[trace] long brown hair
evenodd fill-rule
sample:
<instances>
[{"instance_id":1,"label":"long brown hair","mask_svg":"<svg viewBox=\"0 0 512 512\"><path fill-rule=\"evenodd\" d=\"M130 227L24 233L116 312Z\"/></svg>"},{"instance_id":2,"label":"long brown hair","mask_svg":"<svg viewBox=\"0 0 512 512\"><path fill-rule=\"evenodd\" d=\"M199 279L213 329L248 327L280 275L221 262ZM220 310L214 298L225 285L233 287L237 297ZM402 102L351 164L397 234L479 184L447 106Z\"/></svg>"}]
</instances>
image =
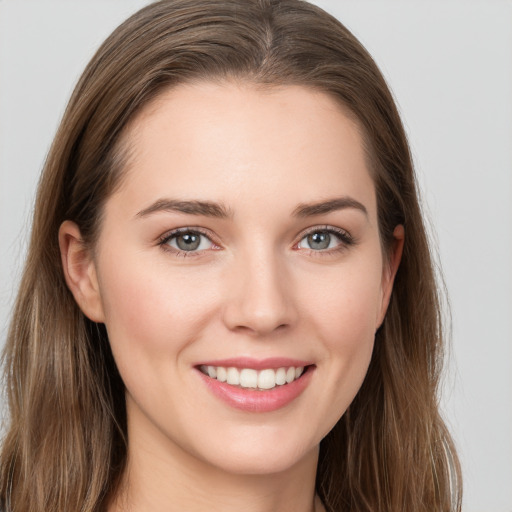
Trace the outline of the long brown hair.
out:
<instances>
[{"instance_id":1,"label":"long brown hair","mask_svg":"<svg viewBox=\"0 0 512 512\"><path fill-rule=\"evenodd\" d=\"M386 318L376 335L374 354L364 384L346 413L321 443L316 489L329 511L460 511L461 495L460 468L453 444L438 411L438 387L443 351L443 329L439 290L419 204L412 162L404 130L391 94L374 61L352 34L338 21L320 9L300 0L164 0L145 7L117 28L96 53L77 84L47 158L38 191L29 251L4 354L5 376L11 418L0 457L0 499L5 511L101 511L107 497L115 492L127 458L124 387L113 360L104 326L90 321L80 311L64 281L57 236L60 224L68 218L79 225L85 244L94 245L105 201L119 183L129 154L121 136L134 115L165 89L187 81L237 79L265 86L296 84L326 92L345 106L361 127L377 195L380 232L384 247L390 245L396 224L405 225L405 247Z\"/></svg>"}]
</instances>

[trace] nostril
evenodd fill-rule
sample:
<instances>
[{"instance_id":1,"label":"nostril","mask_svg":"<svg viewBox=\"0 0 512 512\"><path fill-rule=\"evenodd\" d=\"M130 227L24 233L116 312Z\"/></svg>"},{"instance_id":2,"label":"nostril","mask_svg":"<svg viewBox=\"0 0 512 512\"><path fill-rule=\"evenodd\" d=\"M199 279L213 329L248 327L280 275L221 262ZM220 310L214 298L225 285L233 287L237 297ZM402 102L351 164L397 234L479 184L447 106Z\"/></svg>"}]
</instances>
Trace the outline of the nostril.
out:
<instances>
[{"instance_id":1,"label":"nostril","mask_svg":"<svg viewBox=\"0 0 512 512\"><path fill-rule=\"evenodd\" d=\"M223 314L225 325L231 330L261 335L284 330L294 323L298 315L293 302L288 296L288 289L284 282L285 278L282 273L278 273L277 269L272 269L273 265L269 263L264 271L251 272L251 268L245 267L236 274L237 278L230 283L229 290L225 298Z\"/></svg>"}]
</instances>

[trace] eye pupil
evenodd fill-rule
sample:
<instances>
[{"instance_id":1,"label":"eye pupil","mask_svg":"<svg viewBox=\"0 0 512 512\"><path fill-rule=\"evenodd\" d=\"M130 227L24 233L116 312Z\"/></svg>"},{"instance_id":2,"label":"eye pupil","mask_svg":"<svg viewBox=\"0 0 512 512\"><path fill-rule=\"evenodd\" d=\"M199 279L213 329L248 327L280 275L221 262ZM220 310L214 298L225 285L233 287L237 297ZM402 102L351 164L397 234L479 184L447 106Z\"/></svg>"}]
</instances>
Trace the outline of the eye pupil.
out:
<instances>
[{"instance_id":1,"label":"eye pupil","mask_svg":"<svg viewBox=\"0 0 512 512\"><path fill-rule=\"evenodd\" d=\"M176 243L179 249L186 251L190 251L194 250L198 248L200 244L200 235L193 233L186 233L179 235L176 239Z\"/></svg>"},{"instance_id":2,"label":"eye pupil","mask_svg":"<svg viewBox=\"0 0 512 512\"><path fill-rule=\"evenodd\" d=\"M316 232L311 234L307 238L309 247L312 249L316 249L319 250L328 248L330 244L331 237L329 233L325 232Z\"/></svg>"}]
</instances>

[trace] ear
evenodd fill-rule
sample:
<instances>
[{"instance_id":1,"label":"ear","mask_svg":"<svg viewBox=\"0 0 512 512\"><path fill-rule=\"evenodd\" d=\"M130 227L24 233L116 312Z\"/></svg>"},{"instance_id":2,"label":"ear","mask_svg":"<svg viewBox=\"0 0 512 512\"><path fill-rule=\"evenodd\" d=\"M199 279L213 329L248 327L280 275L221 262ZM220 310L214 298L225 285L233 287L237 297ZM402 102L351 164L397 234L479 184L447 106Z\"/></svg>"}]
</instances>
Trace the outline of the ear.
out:
<instances>
[{"instance_id":1,"label":"ear","mask_svg":"<svg viewBox=\"0 0 512 512\"><path fill-rule=\"evenodd\" d=\"M79 228L75 223L67 220L62 223L59 230L59 244L63 269L66 282L78 305L84 314L90 319L95 322L104 322L104 316L103 309L95 265L90 250L84 246Z\"/></svg>"},{"instance_id":2,"label":"ear","mask_svg":"<svg viewBox=\"0 0 512 512\"><path fill-rule=\"evenodd\" d=\"M394 240L393 240L390 253L383 269L382 282L381 286L382 292L382 299L377 326L380 327L384 320L387 309L389 304L394 281L397 271L399 267L403 251L404 243L404 229L403 225L397 225L394 230L393 235Z\"/></svg>"}]
</instances>

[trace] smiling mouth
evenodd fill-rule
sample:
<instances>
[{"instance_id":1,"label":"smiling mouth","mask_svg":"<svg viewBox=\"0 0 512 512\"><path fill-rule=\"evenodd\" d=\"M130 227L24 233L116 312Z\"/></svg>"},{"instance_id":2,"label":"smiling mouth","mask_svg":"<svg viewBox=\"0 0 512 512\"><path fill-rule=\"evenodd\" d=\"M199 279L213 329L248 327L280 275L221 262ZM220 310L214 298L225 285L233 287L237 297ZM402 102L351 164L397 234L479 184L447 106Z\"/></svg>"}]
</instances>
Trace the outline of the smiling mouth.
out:
<instances>
[{"instance_id":1,"label":"smiling mouth","mask_svg":"<svg viewBox=\"0 0 512 512\"><path fill-rule=\"evenodd\" d=\"M197 368L204 374L220 382L226 383L235 387L264 391L273 389L279 386L285 386L299 379L313 365L296 367L292 366L273 369L267 369L257 370L250 368L242 368L202 365Z\"/></svg>"}]
</instances>

